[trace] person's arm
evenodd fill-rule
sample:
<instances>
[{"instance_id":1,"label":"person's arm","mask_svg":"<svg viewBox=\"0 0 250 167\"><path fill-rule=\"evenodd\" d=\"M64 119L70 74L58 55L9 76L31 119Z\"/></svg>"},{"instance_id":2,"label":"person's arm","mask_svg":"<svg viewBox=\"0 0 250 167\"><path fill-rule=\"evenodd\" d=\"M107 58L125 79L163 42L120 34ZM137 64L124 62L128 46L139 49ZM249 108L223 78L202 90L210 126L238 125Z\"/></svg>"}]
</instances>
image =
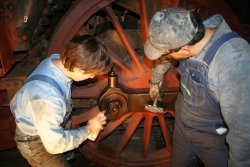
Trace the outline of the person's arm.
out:
<instances>
[{"instance_id":1,"label":"person's arm","mask_svg":"<svg viewBox=\"0 0 250 167\"><path fill-rule=\"evenodd\" d=\"M250 166L250 109L250 71L250 51L249 46L245 46L246 51L243 53L239 51L240 50L244 49L243 45L240 46L240 49L238 50L239 44L236 49L229 51L227 55L224 55L223 63L220 67L218 78L219 82L219 100L222 113L224 119L229 129L226 139L229 146L229 167L241 167ZM230 55L231 53L230 58L226 57Z\"/></svg>"},{"instance_id":2,"label":"person's arm","mask_svg":"<svg viewBox=\"0 0 250 167\"><path fill-rule=\"evenodd\" d=\"M171 63L167 61L162 61L159 59L155 60L153 62L152 72L151 81L153 83L157 83L162 82L164 77L165 73L169 71L172 66L172 63Z\"/></svg>"},{"instance_id":3,"label":"person's arm","mask_svg":"<svg viewBox=\"0 0 250 167\"><path fill-rule=\"evenodd\" d=\"M154 101L155 99L156 98L161 101L162 100L160 95L160 91L161 87L165 74L172 66L171 62L165 61L164 62L159 59L153 61L152 74L150 82L149 81L150 87L150 91L149 93L152 100Z\"/></svg>"},{"instance_id":4,"label":"person's arm","mask_svg":"<svg viewBox=\"0 0 250 167\"><path fill-rule=\"evenodd\" d=\"M38 135L39 135L42 141L44 146L49 153L54 154L62 153L73 149L78 147L81 143L87 139L88 135L92 133L101 129L103 124L105 124L105 118L99 118L100 113L95 117L89 120L88 124L84 127L80 127L74 130L66 130L60 126L63 120L65 114L64 103L61 99L53 98L50 99L36 99L31 101L31 105L34 113L34 120Z\"/></svg>"}]
</instances>

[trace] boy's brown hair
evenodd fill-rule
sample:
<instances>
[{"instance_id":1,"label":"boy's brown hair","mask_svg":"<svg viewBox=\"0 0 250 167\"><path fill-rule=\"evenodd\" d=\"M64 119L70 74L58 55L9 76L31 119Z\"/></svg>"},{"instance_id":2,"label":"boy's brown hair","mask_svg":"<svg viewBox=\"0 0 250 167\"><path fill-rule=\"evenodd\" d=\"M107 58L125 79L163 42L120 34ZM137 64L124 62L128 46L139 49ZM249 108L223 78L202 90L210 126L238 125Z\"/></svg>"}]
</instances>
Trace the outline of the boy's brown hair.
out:
<instances>
[{"instance_id":1,"label":"boy's brown hair","mask_svg":"<svg viewBox=\"0 0 250 167\"><path fill-rule=\"evenodd\" d=\"M86 73L96 73L96 75L101 75L106 74L111 70L112 66L112 62L111 58L108 54L106 47L100 42L98 41L93 37L89 35L85 35L81 36L77 36L72 39L65 47L61 54L60 58L65 68L72 72L75 67L82 69L86 71Z\"/></svg>"}]
</instances>

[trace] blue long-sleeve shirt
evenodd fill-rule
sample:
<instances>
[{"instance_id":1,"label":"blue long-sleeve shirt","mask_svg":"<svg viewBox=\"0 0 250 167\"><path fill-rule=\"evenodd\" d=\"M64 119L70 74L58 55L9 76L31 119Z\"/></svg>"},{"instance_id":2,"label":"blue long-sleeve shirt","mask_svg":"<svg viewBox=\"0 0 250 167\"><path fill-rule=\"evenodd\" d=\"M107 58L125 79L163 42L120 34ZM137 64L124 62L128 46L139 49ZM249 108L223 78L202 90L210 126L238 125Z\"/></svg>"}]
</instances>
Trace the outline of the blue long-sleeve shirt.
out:
<instances>
[{"instance_id":1,"label":"blue long-sleeve shirt","mask_svg":"<svg viewBox=\"0 0 250 167\"><path fill-rule=\"evenodd\" d=\"M226 139L229 146L229 166L236 167L245 167L250 166L250 111L249 107L250 101L250 46L243 38L234 38L221 46L216 53L209 67L208 78L208 86L210 91L218 101L220 105L222 115L229 129ZM189 58L204 63L202 59L206 55L207 51L211 44L223 34L232 31L221 15L215 15L204 21L204 26L217 29L211 39L198 55ZM154 83L158 83L163 80L164 74L170 69L171 65L170 63L156 63L152 70L152 76L151 81Z\"/></svg>"},{"instance_id":2,"label":"blue long-sleeve shirt","mask_svg":"<svg viewBox=\"0 0 250 167\"><path fill-rule=\"evenodd\" d=\"M87 133L85 127L81 127L77 129L73 130L66 130L61 126L67 113L71 111L72 107L71 102L71 88L72 80L69 78L59 69L51 61L59 58L60 54L54 54L40 63L40 65L32 72L31 76L37 74L41 74L46 75L54 79L59 85L62 89L66 99L58 91L55 87L47 83L35 80L27 83L18 91L10 103L10 107L13 114L16 120L16 124L19 129L25 134L32 136L38 135L41 139L44 146L49 153L54 154L65 152L73 149L77 147L84 141L87 139Z\"/></svg>"}]
</instances>

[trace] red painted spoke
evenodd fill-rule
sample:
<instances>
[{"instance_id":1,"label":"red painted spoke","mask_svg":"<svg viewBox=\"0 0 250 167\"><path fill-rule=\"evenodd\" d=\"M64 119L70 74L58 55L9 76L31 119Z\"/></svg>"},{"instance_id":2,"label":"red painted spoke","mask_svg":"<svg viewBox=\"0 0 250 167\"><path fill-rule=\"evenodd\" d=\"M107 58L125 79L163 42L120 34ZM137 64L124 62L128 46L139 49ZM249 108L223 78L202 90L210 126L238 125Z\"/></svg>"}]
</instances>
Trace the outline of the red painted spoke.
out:
<instances>
[{"instance_id":1,"label":"red painted spoke","mask_svg":"<svg viewBox=\"0 0 250 167\"><path fill-rule=\"evenodd\" d=\"M135 52L131 46L118 20L116 17L114 12L111 6L108 6L104 8L104 9L110 18L121 40L124 45L124 46L127 50L133 61L132 62L135 66L139 72L144 70L143 69L142 66Z\"/></svg>"},{"instance_id":2,"label":"red painted spoke","mask_svg":"<svg viewBox=\"0 0 250 167\"><path fill-rule=\"evenodd\" d=\"M175 117L175 112L171 110L166 110L165 109L164 114L169 113L174 119Z\"/></svg>"},{"instance_id":3,"label":"red painted spoke","mask_svg":"<svg viewBox=\"0 0 250 167\"><path fill-rule=\"evenodd\" d=\"M152 124L153 116L149 115L146 115L145 118L144 127L143 142L143 156L146 157L147 157L147 152L150 139L152 127Z\"/></svg>"},{"instance_id":4,"label":"red painted spoke","mask_svg":"<svg viewBox=\"0 0 250 167\"><path fill-rule=\"evenodd\" d=\"M60 25L56 32L52 37L50 45L48 51L48 56L51 54L60 52L67 43L74 37L85 22L89 19L92 14L97 12L99 9L104 7L110 4L116 0L82 0L80 1L76 1L76 2L73 9L65 15L64 19L59 23Z\"/></svg>"},{"instance_id":5,"label":"red painted spoke","mask_svg":"<svg viewBox=\"0 0 250 167\"><path fill-rule=\"evenodd\" d=\"M100 134L97 139L97 143L99 142L111 133L117 128L129 117L134 113L130 112L124 115L119 119L115 121L111 121L106 125L104 129Z\"/></svg>"},{"instance_id":6,"label":"red painted spoke","mask_svg":"<svg viewBox=\"0 0 250 167\"><path fill-rule=\"evenodd\" d=\"M110 54L111 54L113 63L126 73L130 73L131 75L131 72L129 68L127 66L114 56L115 54L107 45L106 47L107 49ZM96 36L95 38L99 40L100 41L101 41L100 37Z\"/></svg>"},{"instance_id":7,"label":"red painted spoke","mask_svg":"<svg viewBox=\"0 0 250 167\"><path fill-rule=\"evenodd\" d=\"M166 122L163 115L160 115L156 117L158 118L162 133L163 136L166 144L166 148L169 150L171 150L171 144L169 136L169 133L166 127L166 125L167 127Z\"/></svg>"},{"instance_id":8,"label":"red painted spoke","mask_svg":"<svg viewBox=\"0 0 250 167\"><path fill-rule=\"evenodd\" d=\"M121 70L125 72L126 73L132 74L130 73L132 73L128 67L119 60L116 58L114 57L116 56L112 56L113 63L120 68L121 68ZM107 49L110 51L108 52L112 54L110 55L114 55L115 54L112 50L111 52L111 48L110 50L107 46Z\"/></svg>"},{"instance_id":9,"label":"red painted spoke","mask_svg":"<svg viewBox=\"0 0 250 167\"><path fill-rule=\"evenodd\" d=\"M121 155L119 154L123 151L129 140L131 138L135 131L138 125L143 117L143 115L139 113L135 113L132 117L132 118L129 123L127 128L126 129L126 130L122 137L120 142L117 147L116 150L117 155Z\"/></svg>"}]
</instances>

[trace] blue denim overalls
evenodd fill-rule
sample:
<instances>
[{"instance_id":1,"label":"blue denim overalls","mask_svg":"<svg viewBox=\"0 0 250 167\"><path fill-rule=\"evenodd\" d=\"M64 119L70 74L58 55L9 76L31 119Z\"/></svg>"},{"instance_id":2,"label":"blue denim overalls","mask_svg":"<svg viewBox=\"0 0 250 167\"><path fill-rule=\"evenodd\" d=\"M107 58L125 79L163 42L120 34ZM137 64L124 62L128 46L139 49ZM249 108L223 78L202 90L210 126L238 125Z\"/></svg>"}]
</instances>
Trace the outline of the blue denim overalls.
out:
<instances>
[{"instance_id":1,"label":"blue denim overalls","mask_svg":"<svg viewBox=\"0 0 250 167\"><path fill-rule=\"evenodd\" d=\"M214 42L203 59L207 64L189 59L180 62L179 69L181 76L181 92L178 96L176 103L176 117L173 141L171 164L172 167L196 167L199 158L204 163L206 167L226 167L228 159L228 148L225 142L225 138L227 133L227 129L221 115L219 103L209 91L208 88L208 74L209 66L217 50L223 43L232 38L238 37L236 33L231 32L221 36L218 40Z\"/></svg>"}]
</instances>

